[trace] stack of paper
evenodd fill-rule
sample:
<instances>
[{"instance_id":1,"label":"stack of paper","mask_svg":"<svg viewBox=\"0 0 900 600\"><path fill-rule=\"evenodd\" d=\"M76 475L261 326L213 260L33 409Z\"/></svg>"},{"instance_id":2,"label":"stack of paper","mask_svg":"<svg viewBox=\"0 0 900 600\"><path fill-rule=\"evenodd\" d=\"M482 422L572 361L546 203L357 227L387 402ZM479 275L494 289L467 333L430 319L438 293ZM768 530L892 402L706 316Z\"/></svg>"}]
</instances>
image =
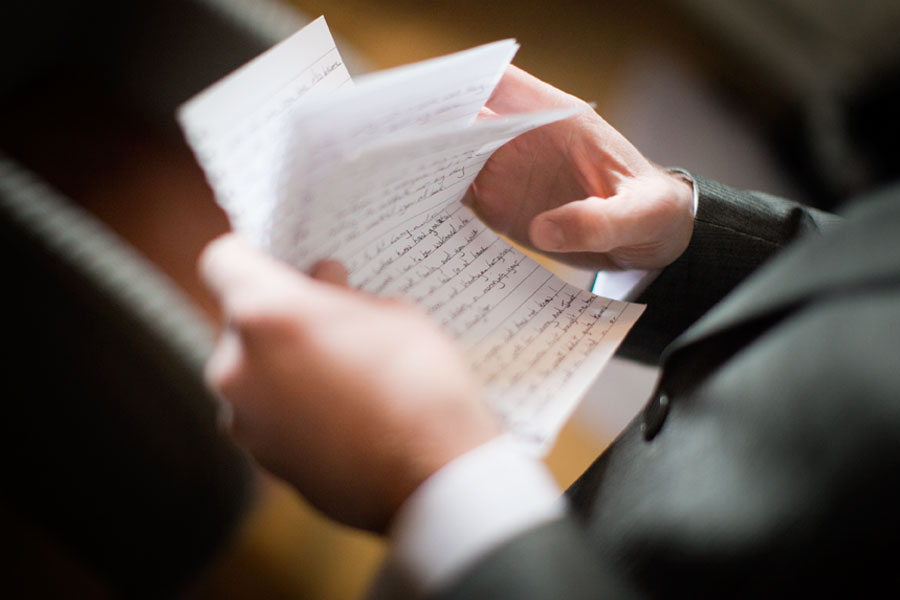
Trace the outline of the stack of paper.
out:
<instances>
[{"instance_id":1,"label":"stack of paper","mask_svg":"<svg viewBox=\"0 0 900 600\"><path fill-rule=\"evenodd\" d=\"M601 298L563 282L482 224L459 200L494 150L521 133L572 115L558 110L488 119L477 118L519 46L509 39L448 56L362 77L353 85L322 17L188 102L179 110L179 121L232 225L276 256L304 270L323 257L339 259L348 267L351 284L374 294L403 296L425 307L461 345L485 385L488 400L508 429L533 452L546 452L575 406L640 314L643 306Z\"/></svg>"}]
</instances>

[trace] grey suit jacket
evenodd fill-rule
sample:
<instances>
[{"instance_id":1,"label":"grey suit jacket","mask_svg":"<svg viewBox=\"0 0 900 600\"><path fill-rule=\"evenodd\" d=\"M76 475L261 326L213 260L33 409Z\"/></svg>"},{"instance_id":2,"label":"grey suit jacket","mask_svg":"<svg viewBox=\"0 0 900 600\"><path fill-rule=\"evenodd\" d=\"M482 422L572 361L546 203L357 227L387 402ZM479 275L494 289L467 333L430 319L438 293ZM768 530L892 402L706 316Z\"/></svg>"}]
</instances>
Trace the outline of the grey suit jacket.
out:
<instances>
[{"instance_id":1,"label":"grey suit jacket","mask_svg":"<svg viewBox=\"0 0 900 600\"><path fill-rule=\"evenodd\" d=\"M854 204L845 221L774 197L738 191L698 178L701 198L691 247L644 294L648 309L624 350L650 360L660 355L663 369L658 389L642 413L568 491L573 509L571 516L521 535L479 562L446 592L446 598L763 597L774 595L845 596L892 583L900 541L900 187Z\"/></svg>"}]
</instances>

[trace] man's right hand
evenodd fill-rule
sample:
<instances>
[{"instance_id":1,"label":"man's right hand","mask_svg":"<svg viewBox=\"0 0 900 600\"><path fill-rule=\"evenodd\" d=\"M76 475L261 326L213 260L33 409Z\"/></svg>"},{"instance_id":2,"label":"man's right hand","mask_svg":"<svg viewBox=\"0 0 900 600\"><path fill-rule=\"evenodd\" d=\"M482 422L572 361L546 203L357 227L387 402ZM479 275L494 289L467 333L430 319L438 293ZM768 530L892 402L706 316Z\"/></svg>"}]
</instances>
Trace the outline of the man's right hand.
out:
<instances>
[{"instance_id":1,"label":"man's right hand","mask_svg":"<svg viewBox=\"0 0 900 600\"><path fill-rule=\"evenodd\" d=\"M294 486L310 503L343 524L383 532L402 503L423 481L452 460L498 435L501 429L481 397L480 388L455 345L423 311L403 301L375 297L346 287L346 271L338 263L324 262L310 278L259 251L235 235L227 235L211 243L201 257L200 270L229 322L207 366L208 383L230 401L234 411L233 434L265 467Z\"/></svg>"}]
</instances>

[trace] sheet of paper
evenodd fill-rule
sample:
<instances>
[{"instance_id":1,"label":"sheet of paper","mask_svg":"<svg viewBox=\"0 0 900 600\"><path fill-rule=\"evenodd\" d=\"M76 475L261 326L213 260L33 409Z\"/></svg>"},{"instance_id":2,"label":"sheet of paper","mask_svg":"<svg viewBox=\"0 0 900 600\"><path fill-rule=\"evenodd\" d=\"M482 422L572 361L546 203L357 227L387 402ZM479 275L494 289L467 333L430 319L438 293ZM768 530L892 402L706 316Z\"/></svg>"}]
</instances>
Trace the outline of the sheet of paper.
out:
<instances>
[{"instance_id":1,"label":"sheet of paper","mask_svg":"<svg viewBox=\"0 0 900 600\"><path fill-rule=\"evenodd\" d=\"M319 17L300 31L180 106L177 117L186 137L215 192L217 200L226 211L234 228L257 240L264 236L276 192L285 139L291 133L284 127L290 112L303 103L353 84L323 17Z\"/></svg>"},{"instance_id":2,"label":"sheet of paper","mask_svg":"<svg viewBox=\"0 0 900 600\"><path fill-rule=\"evenodd\" d=\"M179 114L187 136L236 229L243 230L271 253L304 270L323 257L337 258L348 266L351 284L371 293L405 297L424 306L462 347L484 383L488 402L525 448L539 454L546 452L579 400L642 311L643 306L601 298L567 284L500 238L461 204L461 197L495 149L523 132L569 116L566 111L546 111L495 119L475 119L518 48L511 39L417 64L367 76L349 87L322 18L262 57L279 85L267 79L268 91L232 103L230 95L240 95L239 81L265 77L255 62L192 101ZM248 161L247 148L266 147Z\"/></svg>"}]
</instances>

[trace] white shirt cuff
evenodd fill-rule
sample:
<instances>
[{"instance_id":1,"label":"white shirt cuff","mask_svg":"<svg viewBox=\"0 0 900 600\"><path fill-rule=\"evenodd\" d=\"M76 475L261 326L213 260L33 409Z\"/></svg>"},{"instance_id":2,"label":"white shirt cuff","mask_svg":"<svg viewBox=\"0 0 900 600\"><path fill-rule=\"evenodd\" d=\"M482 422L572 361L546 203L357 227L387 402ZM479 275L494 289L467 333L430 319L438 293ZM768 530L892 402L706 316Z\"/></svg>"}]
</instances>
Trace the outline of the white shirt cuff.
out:
<instances>
[{"instance_id":1,"label":"white shirt cuff","mask_svg":"<svg viewBox=\"0 0 900 600\"><path fill-rule=\"evenodd\" d=\"M558 487L541 461L525 455L510 437L503 435L460 456L426 480L403 505L393 521L390 533L392 567L401 569L419 591L433 591L450 581L479 557L525 530L565 515L565 502Z\"/></svg>"},{"instance_id":2,"label":"white shirt cuff","mask_svg":"<svg viewBox=\"0 0 900 600\"><path fill-rule=\"evenodd\" d=\"M692 175L687 171L681 168L675 167L669 167L665 169L670 173L677 175L683 180L691 186L693 198L692 215L696 216L699 202L699 192L697 184Z\"/></svg>"}]
</instances>

